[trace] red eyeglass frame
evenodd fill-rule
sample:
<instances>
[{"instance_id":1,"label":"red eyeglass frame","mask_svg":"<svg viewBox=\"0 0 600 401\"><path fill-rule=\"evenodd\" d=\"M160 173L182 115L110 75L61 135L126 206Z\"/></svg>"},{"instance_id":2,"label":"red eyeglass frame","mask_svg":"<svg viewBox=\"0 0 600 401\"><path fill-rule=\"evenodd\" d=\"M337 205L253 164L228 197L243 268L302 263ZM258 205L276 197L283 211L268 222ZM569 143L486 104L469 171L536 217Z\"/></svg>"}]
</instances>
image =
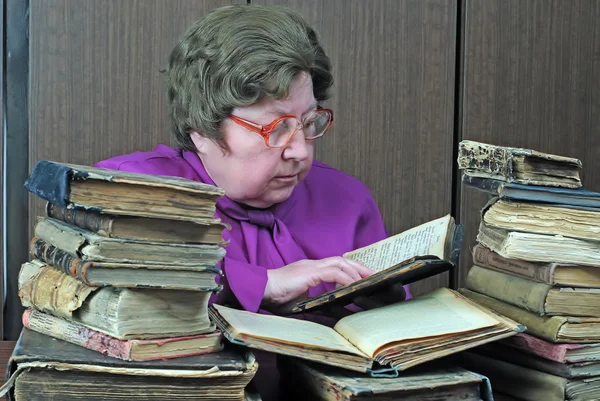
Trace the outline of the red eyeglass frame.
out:
<instances>
[{"instance_id":1,"label":"red eyeglass frame","mask_svg":"<svg viewBox=\"0 0 600 401\"><path fill-rule=\"evenodd\" d=\"M267 147L272 148L278 148L286 146L287 144L299 130L303 128L303 122L293 115L284 115L277 118L267 125L265 126L258 124L234 115L229 115L229 118L235 123L243 127L260 135L263 139ZM280 146L273 146L269 145L270 134L276 125L281 121L288 118L293 118L300 122L300 126L291 134L286 142ZM324 135L331 125L334 119L332 110L330 109L319 108L314 112L317 113L326 112L330 114L331 118L328 123L322 134L313 138L307 138L307 140L316 139Z\"/></svg>"}]
</instances>

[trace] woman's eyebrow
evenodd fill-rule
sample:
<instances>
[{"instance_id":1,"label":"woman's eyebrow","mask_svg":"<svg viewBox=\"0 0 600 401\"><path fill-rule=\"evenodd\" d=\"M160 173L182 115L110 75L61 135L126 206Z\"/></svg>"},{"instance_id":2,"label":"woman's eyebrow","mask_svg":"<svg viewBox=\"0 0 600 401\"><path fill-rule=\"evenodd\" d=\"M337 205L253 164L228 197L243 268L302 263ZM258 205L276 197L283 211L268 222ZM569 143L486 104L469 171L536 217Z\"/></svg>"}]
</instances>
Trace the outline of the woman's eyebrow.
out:
<instances>
[{"instance_id":1,"label":"woman's eyebrow","mask_svg":"<svg viewBox=\"0 0 600 401\"><path fill-rule=\"evenodd\" d=\"M287 109L286 109L276 106L271 109L264 112L267 114L275 116L279 116L293 114ZM318 106L318 102L315 100L301 115L305 115L315 110Z\"/></svg>"}]
</instances>

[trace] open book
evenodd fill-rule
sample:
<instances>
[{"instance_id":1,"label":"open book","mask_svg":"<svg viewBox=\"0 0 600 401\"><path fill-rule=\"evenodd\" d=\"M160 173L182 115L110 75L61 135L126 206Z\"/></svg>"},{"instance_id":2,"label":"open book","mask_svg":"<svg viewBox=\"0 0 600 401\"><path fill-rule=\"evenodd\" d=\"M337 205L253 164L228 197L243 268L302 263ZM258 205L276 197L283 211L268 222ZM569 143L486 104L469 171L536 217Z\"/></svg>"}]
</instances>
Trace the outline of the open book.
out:
<instances>
[{"instance_id":1,"label":"open book","mask_svg":"<svg viewBox=\"0 0 600 401\"><path fill-rule=\"evenodd\" d=\"M265 315L238 310L215 304L208 309L211 318L231 342L280 354L292 356L352 370L374 374L404 370L413 366L521 332L524 327L504 317L479 306L456 292L447 288L442 288L410 300L367 311L357 313L343 318L332 328L312 322L271 315Z\"/></svg>"},{"instance_id":2,"label":"open book","mask_svg":"<svg viewBox=\"0 0 600 401\"><path fill-rule=\"evenodd\" d=\"M408 284L449 270L457 265L462 241L462 226L455 224L454 219L448 215L423 224L368 246L343 254L345 258L359 261L377 273L346 286L341 286L332 291L297 303L292 309L294 313L307 311L334 304L342 305L351 303L354 297L371 294L385 287L399 282L404 284Z\"/></svg>"}]
</instances>

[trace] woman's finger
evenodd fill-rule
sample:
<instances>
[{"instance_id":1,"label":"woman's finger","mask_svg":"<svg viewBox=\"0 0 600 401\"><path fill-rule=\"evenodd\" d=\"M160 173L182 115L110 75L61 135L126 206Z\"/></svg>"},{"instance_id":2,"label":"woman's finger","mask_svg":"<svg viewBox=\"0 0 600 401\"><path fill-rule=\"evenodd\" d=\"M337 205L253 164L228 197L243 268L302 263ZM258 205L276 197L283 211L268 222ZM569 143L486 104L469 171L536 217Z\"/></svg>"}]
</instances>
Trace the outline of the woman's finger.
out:
<instances>
[{"instance_id":1,"label":"woman's finger","mask_svg":"<svg viewBox=\"0 0 600 401\"><path fill-rule=\"evenodd\" d=\"M355 280L344 271L338 267L334 266L329 266L318 271L320 280L322 282L332 282L343 285L348 285L357 280Z\"/></svg>"}]
</instances>

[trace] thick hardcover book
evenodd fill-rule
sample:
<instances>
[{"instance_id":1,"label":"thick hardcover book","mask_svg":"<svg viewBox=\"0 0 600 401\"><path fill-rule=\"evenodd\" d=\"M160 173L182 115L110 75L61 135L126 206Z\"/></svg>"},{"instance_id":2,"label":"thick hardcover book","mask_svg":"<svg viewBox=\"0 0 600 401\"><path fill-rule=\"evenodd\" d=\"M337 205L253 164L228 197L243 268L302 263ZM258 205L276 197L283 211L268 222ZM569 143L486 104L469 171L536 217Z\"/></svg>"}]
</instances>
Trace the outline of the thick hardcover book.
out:
<instances>
[{"instance_id":1,"label":"thick hardcover book","mask_svg":"<svg viewBox=\"0 0 600 401\"><path fill-rule=\"evenodd\" d=\"M561 363L596 362L600 362L600 343L590 344L563 344L553 343L525 333L519 333L518 335L499 341L504 345L512 347L527 353L536 355L542 358Z\"/></svg>"},{"instance_id":2,"label":"thick hardcover book","mask_svg":"<svg viewBox=\"0 0 600 401\"><path fill-rule=\"evenodd\" d=\"M204 265L167 263L163 264L152 263L120 263L84 260L66 251L54 246L39 238L35 237L30 242L30 253L35 258L34 262L50 265L79 280L89 286L98 287L112 286L114 287L172 289L200 291L215 291L220 290L221 286L216 284L216 276L223 274L217 267Z\"/></svg>"},{"instance_id":3,"label":"thick hardcover book","mask_svg":"<svg viewBox=\"0 0 600 401\"><path fill-rule=\"evenodd\" d=\"M540 315L559 315L600 317L600 290L589 288L582 288L556 287L509 274L475 265L470 269L466 279L466 287L471 290L531 311Z\"/></svg>"},{"instance_id":4,"label":"thick hardcover book","mask_svg":"<svg viewBox=\"0 0 600 401\"><path fill-rule=\"evenodd\" d=\"M570 379L595 377L600 375L600 363L595 361L568 363L562 363L546 359L530 353L525 353L515 348L505 345L499 341L494 343L482 345L472 351L495 359L504 361L531 368L543 372Z\"/></svg>"},{"instance_id":5,"label":"thick hardcover book","mask_svg":"<svg viewBox=\"0 0 600 401\"><path fill-rule=\"evenodd\" d=\"M404 400L434 401L439 400L479 400L492 401L490 384L486 377L466 370L457 366L436 365L412 369L398 377L392 378L373 378L359 373L314 363L307 362L297 358L286 358L278 358L278 367L285 383L284 387L287 391L285 395L288 401L312 400L329 401L348 401L373 400L381 401Z\"/></svg>"},{"instance_id":6,"label":"thick hardcover book","mask_svg":"<svg viewBox=\"0 0 600 401\"><path fill-rule=\"evenodd\" d=\"M575 188L581 187L580 171L583 165L579 159L550 154L530 149L508 147L465 140L460 142L458 153L458 167L467 175L494 179L525 184Z\"/></svg>"},{"instance_id":7,"label":"thick hardcover book","mask_svg":"<svg viewBox=\"0 0 600 401\"><path fill-rule=\"evenodd\" d=\"M334 305L342 305L351 303L354 297L375 293L388 286L398 283L407 284L448 271L452 271L457 265L462 242L463 226L455 224L454 220L450 215L446 215L371 245L343 254L345 258L359 261L376 273L346 286L340 286L334 290L306 300L300 301L292 308L292 312L304 312Z\"/></svg>"},{"instance_id":8,"label":"thick hardcover book","mask_svg":"<svg viewBox=\"0 0 600 401\"><path fill-rule=\"evenodd\" d=\"M586 209L529 202L511 201L493 198L486 205L482 211L482 219L486 225L501 229L549 235L561 236L583 240L600 241L600 208L596 209L590 208Z\"/></svg>"},{"instance_id":9,"label":"thick hardcover book","mask_svg":"<svg viewBox=\"0 0 600 401\"><path fill-rule=\"evenodd\" d=\"M98 288L90 287L52 267L34 262L23 263L19 274L18 293L23 306L36 309L86 326L120 339L129 339L175 337L213 332L215 327L208 318L208 304L211 293L207 292L143 289L138 290L110 287Z\"/></svg>"},{"instance_id":10,"label":"thick hardcover book","mask_svg":"<svg viewBox=\"0 0 600 401\"><path fill-rule=\"evenodd\" d=\"M586 208L600 208L600 193L591 191L581 188L575 189L544 186L537 186L512 183L486 178L463 175L462 180L465 185L491 194L503 199L535 202L552 204Z\"/></svg>"},{"instance_id":11,"label":"thick hardcover book","mask_svg":"<svg viewBox=\"0 0 600 401\"><path fill-rule=\"evenodd\" d=\"M524 309L501 301L496 299L467 289L461 288L459 292L473 301L482 306L507 317L527 327L527 332L538 337L545 339L552 342L563 343L595 343L600 342L600 318L565 316L542 316Z\"/></svg>"},{"instance_id":12,"label":"thick hardcover book","mask_svg":"<svg viewBox=\"0 0 600 401\"><path fill-rule=\"evenodd\" d=\"M37 196L61 207L76 207L94 210L109 214L125 215L194 221L214 217L216 199L225 194L222 189L209 185L177 177L157 176L47 161L39 161L24 184L27 190Z\"/></svg>"},{"instance_id":13,"label":"thick hardcover book","mask_svg":"<svg viewBox=\"0 0 600 401\"><path fill-rule=\"evenodd\" d=\"M484 375L489 378L494 388L521 400L530 401L585 401L596 400L600 398L600 376L576 379L569 379L512 363L492 358L471 351L460 354L460 364L465 368Z\"/></svg>"},{"instance_id":14,"label":"thick hardcover book","mask_svg":"<svg viewBox=\"0 0 600 401\"><path fill-rule=\"evenodd\" d=\"M22 321L25 328L90 349L112 357L130 361L156 360L197 355L220 351L223 347L221 332L217 330L211 333L177 337L150 339L136 339L124 340L116 338L79 323L67 320L32 309L28 309L23 312Z\"/></svg>"},{"instance_id":15,"label":"thick hardcover book","mask_svg":"<svg viewBox=\"0 0 600 401\"><path fill-rule=\"evenodd\" d=\"M135 239L143 241L181 243L200 243L226 245L222 237L223 231L227 226L218 219L209 218L203 220L199 219L193 221L173 220L132 216L104 214L94 210L62 207L48 202L46 206L46 212L47 216L98 234L106 237Z\"/></svg>"},{"instance_id":16,"label":"thick hardcover book","mask_svg":"<svg viewBox=\"0 0 600 401\"><path fill-rule=\"evenodd\" d=\"M122 263L173 264L189 264L213 266L225 256L225 249L215 244L189 244L154 242L120 238L107 238L55 219L39 217L35 229L35 236L56 247L61 249L86 261L101 261Z\"/></svg>"},{"instance_id":17,"label":"thick hardcover book","mask_svg":"<svg viewBox=\"0 0 600 401\"><path fill-rule=\"evenodd\" d=\"M252 355L236 349L226 347L222 352L156 361L126 361L106 356L91 350L29 330L24 328L8 364L8 380L4 391L11 390L8 394L9 400L21 400L34 399L40 401L63 400L85 401L158 400L181 400L200 399L208 401L244 400L244 389L256 373L257 365Z\"/></svg>"},{"instance_id":18,"label":"thick hardcover book","mask_svg":"<svg viewBox=\"0 0 600 401\"><path fill-rule=\"evenodd\" d=\"M214 304L208 309L211 318L231 342L284 355L293 356L347 369L374 374L395 374L399 371L466 349L515 334L524 330L522 326L506 318L479 306L450 289L442 288L410 300L343 317L333 328L308 321L242 311Z\"/></svg>"},{"instance_id":19,"label":"thick hardcover book","mask_svg":"<svg viewBox=\"0 0 600 401\"><path fill-rule=\"evenodd\" d=\"M559 236L508 230L490 226L481 221L477 236L477 242L483 245L504 257L510 259L520 259L535 262L539 262L582 265L587 266L600 266L600 241L591 241Z\"/></svg>"},{"instance_id":20,"label":"thick hardcover book","mask_svg":"<svg viewBox=\"0 0 600 401\"><path fill-rule=\"evenodd\" d=\"M476 244L473 249L473 263L476 265L514 275L550 285L556 285L566 287L585 287L600 288L600 269L597 267L570 265L553 263L539 263L531 262L519 259L511 259L505 258L480 244Z\"/></svg>"}]
</instances>

